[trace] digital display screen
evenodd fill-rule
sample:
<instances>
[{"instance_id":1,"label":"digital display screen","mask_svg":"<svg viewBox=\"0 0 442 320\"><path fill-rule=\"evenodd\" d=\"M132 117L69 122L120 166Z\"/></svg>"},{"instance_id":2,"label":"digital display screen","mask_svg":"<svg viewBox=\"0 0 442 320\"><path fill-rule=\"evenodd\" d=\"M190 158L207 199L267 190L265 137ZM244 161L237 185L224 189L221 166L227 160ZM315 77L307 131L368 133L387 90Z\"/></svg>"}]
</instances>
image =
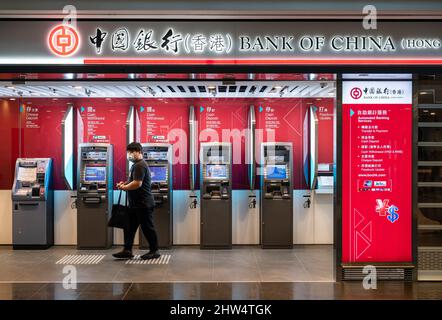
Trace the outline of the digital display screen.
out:
<instances>
[{"instance_id":1,"label":"digital display screen","mask_svg":"<svg viewBox=\"0 0 442 320\"><path fill-rule=\"evenodd\" d=\"M102 151L90 151L86 153L86 159L95 160L106 160L107 155L106 152Z\"/></svg>"},{"instance_id":2,"label":"digital display screen","mask_svg":"<svg viewBox=\"0 0 442 320\"><path fill-rule=\"evenodd\" d=\"M286 165L267 165L266 168L266 175L267 179L287 179L287 169Z\"/></svg>"},{"instance_id":3,"label":"digital display screen","mask_svg":"<svg viewBox=\"0 0 442 320\"><path fill-rule=\"evenodd\" d=\"M145 157L145 160L161 160L165 161L167 160L168 152L166 151L149 151L144 153Z\"/></svg>"},{"instance_id":4,"label":"digital display screen","mask_svg":"<svg viewBox=\"0 0 442 320\"><path fill-rule=\"evenodd\" d=\"M35 167L19 167L18 170L17 176L17 180L20 181L32 182L36 181L37 172L37 168Z\"/></svg>"},{"instance_id":5,"label":"digital display screen","mask_svg":"<svg viewBox=\"0 0 442 320\"><path fill-rule=\"evenodd\" d=\"M106 167L100 167L94 166L96 167L90 166L86 166L85 169L84 181L87 182L105 182L106 180Z\"/></svg>"},{"instance_id":6,"label":"digital display screen","mask_svg":"<svg viewBox=\"0 0 442 320\"><path fill-rule=\"evenodd\" d=\"M413 121L414 113L412 81L342 81L342 148L341 152L342 166L342 263L361 264L382 263L411 263L413 259L413 207L412 198L414 178L412 174L413 162Z\"/></svg>"},{"instance_id":7,"label":"digital display screen","mask_svg":"<svg viewBox=\"0 0 442 320\"><path fill-rule=\"evenodd\" d=\"M207 164L206 167L206 178L217 179L227 179L227 165L223 164Z\"/></svg>"},{"instance_id":8,"label":"digital display screen","mask_svg":"<svg viewBox=\"0 0 442 320\"><path fill-rule=\"evenodd\" d=\"M150 166L149 168L151 175L151 182L163 182L167 181L167 167L165 166Z\"/></svg>"}]
</instances>

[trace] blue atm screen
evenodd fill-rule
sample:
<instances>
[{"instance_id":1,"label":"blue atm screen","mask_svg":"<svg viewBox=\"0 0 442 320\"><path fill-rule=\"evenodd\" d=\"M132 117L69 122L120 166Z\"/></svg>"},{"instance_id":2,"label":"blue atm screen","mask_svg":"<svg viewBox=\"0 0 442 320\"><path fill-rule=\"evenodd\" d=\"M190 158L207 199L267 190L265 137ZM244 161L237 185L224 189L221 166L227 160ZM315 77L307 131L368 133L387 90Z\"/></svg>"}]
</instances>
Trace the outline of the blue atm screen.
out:
<instances>
[{"instance_id":1,"label":"blue atm screen","mask_svg":"<svg viewBox=\"0 0 442 320\"><path fill-rule=\"evenodd\" d=\"M85 169L85 175L84 180L87 182L105 182L106 178L106 167L92 167L86 166Z\"/></svg>"},{"instance_id":2,"label":"blue atm screen","mask_svg":"<svg viewBox=\"0 0 442 320\"><path fill-rule=\"evenodd\" d=\"M287 170L286 165L267 165L266 168L267 179L287 179Z\"/></svg>"},{"instance_id":3,"label":"blue atm screen","mask_svg":"<svg viewBox=\"0 0 442 320\"><path fill-rule=\"evenodd\" d=\"M227 179L227 167L226 165L214 164L207 164L206 167L206 176L207 178L218 179Z\"/></svg>"},{"instance_id":4,"label":"blue atm screen","mask_svg":"<svg viewBox=\"0 0 442 320\"><path fill-rule=\"evenodd\" d=\"M149 168L151 175L151 182L165 182L167 179L167 167L163 166L151 166Z\"/></svg>"}]
</instances>

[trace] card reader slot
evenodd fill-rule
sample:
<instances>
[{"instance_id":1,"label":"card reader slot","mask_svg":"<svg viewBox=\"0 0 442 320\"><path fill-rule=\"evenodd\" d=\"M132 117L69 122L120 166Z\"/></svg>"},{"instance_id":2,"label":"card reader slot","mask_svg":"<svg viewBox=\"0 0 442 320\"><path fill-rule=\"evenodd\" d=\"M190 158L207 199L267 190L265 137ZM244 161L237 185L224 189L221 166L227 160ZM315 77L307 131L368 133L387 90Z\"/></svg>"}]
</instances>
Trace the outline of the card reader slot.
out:
<instances>
[{"instance_id":1,"label":"card reader slot","mask_svg":"<svg viewBox=\"0 0 442 320\"><path fill-rule=\"evenodd\" d=\"M20 206L38 206L38 203L34 202L22 202L17 204Z\"/></svg>"},{"instance_id":2,"label":"card reader slot","mask_svg":"<svg viewBox=\"0 0 442 320\"><path fill-rule=\"evenodd\" d=\"M97 204L101 203L101 198L99 197L83 197L83 202L87 204Z\"/></svg>"}]
</instances>

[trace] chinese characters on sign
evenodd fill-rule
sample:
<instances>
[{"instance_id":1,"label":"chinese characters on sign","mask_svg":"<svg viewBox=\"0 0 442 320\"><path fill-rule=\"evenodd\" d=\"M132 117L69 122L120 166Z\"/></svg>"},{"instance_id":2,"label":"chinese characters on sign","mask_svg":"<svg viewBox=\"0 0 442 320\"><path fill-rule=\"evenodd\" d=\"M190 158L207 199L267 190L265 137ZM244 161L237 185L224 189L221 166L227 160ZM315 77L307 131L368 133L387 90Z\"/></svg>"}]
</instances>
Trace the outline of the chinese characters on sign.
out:
<instances>
[{"instance_id":1,"label":"chinese characters on sign","mask_svg":"<svg viewBox=\"0 0 442 320\"><path fill-rule=\"evenodd\" d=\"M124 52L132 48L136 52L140 53L155 52L178 54L183 50L187 53L203 53L207 51L218 54L228 53L232 50L233 42L232 38L230 34L222 34L218 33L205 35L200 33L194 34L176 32L173 28L168 28L163 34L157 34L153 29L140 29L137 33L132 35L127 28L120 28L110 33L97 26L94 34L89 37L90 44L93 45L97 54L101 54L107 39L108 34L111 34L110 39L110 48L112 52ZM133 41L130 39L133 35Z\"/></svg>"}]
</instances>

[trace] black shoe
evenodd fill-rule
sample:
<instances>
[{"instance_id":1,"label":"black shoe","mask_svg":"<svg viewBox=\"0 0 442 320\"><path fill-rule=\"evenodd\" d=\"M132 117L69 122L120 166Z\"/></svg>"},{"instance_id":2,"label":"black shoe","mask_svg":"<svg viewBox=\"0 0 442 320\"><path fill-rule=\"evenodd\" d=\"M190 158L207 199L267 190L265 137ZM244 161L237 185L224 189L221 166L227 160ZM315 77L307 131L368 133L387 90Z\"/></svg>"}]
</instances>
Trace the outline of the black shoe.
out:
<instances>
[{"instance_id":1,"label":"black shoe","mask_svg":"<svg viewBox=\"0 0 442 320\"><path fill-rule=\"evenodd\" d=\"M117 259L130 259L134 257L132 253L132 251L124 249L122 251L117 253L113 254L113 257Z\"/></svg>"},{"instance_id":2,"label":"black shoe","mask_svg":"<svg viewBox=\"0 0 442 320\"><path fill-rule=\"evenodd\" d=\"M158 250L154 251L149 251L149 252L145 254L140 257L143 260L147 260L156 259L160 257L161 256L159 252L158 251Z\"/></svg>"}]
</instances>

